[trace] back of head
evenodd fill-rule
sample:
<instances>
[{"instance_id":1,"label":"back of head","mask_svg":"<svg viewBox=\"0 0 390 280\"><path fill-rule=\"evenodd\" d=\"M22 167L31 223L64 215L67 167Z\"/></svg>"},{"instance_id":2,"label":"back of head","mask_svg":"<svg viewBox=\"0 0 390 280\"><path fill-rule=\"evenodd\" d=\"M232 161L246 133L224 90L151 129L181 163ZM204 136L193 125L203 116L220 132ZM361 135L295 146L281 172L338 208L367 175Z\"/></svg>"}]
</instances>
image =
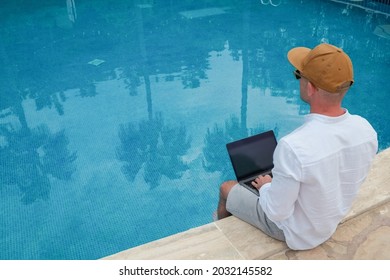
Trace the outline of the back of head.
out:
<instances>
[{"instance_id":1,"label":"back of head","mask_svg":"<svg viewBox=\"0 0 390 280\"><path fill-rule=\"evenodd\" d=\"M348 55L341 49L335 46L329 44L323 43L312 49L304 47L298 47L291 49L288 53L288 59L293 66L298 70L299 70L301 75L312 83L317 87L330 93L345 93L353 83L353 67L352 62Z\"/></svg>"}]
</instances>

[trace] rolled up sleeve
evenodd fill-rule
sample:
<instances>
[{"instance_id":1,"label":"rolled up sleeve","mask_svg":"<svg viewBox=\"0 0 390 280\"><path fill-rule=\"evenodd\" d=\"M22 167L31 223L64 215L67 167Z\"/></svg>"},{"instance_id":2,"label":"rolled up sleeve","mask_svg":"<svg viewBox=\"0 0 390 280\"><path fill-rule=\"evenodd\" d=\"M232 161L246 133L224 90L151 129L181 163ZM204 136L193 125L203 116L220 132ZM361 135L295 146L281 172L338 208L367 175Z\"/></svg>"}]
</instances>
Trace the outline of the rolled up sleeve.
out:
<instances>
[{"instance_id":1,"label":"rolled up sleeve","mask_svg":"<svg viewBox=\"0 0 390 280\"><path fill-rule=\"evenodd\" d=\"M274 160L273 179L271 183L268 183L262 186L260 193L259 203L268 218L275 222L281 221L290 217L293 213L296 200L297 200L300 188L301 172L301 166L291 148L282 139L279 143L274 153Z\"/></svg>"}]
</instances>

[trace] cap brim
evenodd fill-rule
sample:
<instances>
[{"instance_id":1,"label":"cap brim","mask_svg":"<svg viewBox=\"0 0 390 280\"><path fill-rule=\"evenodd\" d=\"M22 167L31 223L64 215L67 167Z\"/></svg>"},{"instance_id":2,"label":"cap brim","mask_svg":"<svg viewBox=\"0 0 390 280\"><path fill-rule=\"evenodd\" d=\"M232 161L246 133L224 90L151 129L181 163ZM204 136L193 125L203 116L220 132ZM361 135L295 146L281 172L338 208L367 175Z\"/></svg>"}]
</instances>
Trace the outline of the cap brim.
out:
<instances>
[{"instance_id":1,"label":"cap brim","mask_svg":"<svg viewBox=\"0 0 390 280\"><path fill-rule=\"evenodd\" d=\"M311 49L304 47L297 47L290 50L287 55L289 62L297 69L301 71L303 70L303 64L304 60L308 54L311 50Z\"/></svg>"}]
</instances>

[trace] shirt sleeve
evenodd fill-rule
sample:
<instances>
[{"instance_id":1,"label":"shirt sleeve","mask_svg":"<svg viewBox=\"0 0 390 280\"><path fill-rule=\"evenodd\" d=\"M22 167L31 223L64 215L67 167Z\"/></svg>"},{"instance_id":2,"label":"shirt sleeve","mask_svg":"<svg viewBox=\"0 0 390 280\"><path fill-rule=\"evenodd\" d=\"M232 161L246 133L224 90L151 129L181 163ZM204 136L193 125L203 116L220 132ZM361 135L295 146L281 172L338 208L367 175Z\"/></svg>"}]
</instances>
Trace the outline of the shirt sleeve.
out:
<instances>
[{"instance_id":1,"label":"shirt sleeve","mask_svg":"<svg viewBox=\"0 0 390 280\"><path fill-rule=\"evenodd\" d=\"M275 222L284 220L291 216L294 211L295 203L298 198L301 182L301 165L292 149L282 138L275 150L274 155L274 161L273 178L272 182L264 185L260 188L260 195L259 202L263 210L269 219Z\"/></svg>"}]
</instances>

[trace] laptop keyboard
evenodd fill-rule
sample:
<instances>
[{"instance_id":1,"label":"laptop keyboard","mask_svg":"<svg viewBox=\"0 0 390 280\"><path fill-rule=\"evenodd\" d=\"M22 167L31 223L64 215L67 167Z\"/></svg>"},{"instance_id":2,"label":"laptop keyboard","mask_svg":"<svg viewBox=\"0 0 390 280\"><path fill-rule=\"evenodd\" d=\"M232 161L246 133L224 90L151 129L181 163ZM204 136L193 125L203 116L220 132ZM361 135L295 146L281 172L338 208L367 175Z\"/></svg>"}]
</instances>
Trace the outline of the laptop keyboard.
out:
<instances>
[{"instance_id":1,"label":"laptop keyboard","mask_svg":"<svg viewBox=\"0 0 390 280\"><path fill-rule=\"evenodd\" d=\"M257 190L257 188L255 188L251 183L253 182L251 181L247 182L244 183L244 184L249 187L255 190Z\"/></svg>"},{"instance_id":2,"label":"laptop keyboard","mask_svg":"<svg viewBox=\"0 0 390 280\"><path fill-rule=\"evenodd\" d=\"M252 185L252 182L255 180L251 180L251 181L244 182L245 185L256 190L258 189L256 188ZM268 173L270 174L263 174L266 175L270 175L272 179L273 177L272 172Z\"/></svg>"}]
</instances>

